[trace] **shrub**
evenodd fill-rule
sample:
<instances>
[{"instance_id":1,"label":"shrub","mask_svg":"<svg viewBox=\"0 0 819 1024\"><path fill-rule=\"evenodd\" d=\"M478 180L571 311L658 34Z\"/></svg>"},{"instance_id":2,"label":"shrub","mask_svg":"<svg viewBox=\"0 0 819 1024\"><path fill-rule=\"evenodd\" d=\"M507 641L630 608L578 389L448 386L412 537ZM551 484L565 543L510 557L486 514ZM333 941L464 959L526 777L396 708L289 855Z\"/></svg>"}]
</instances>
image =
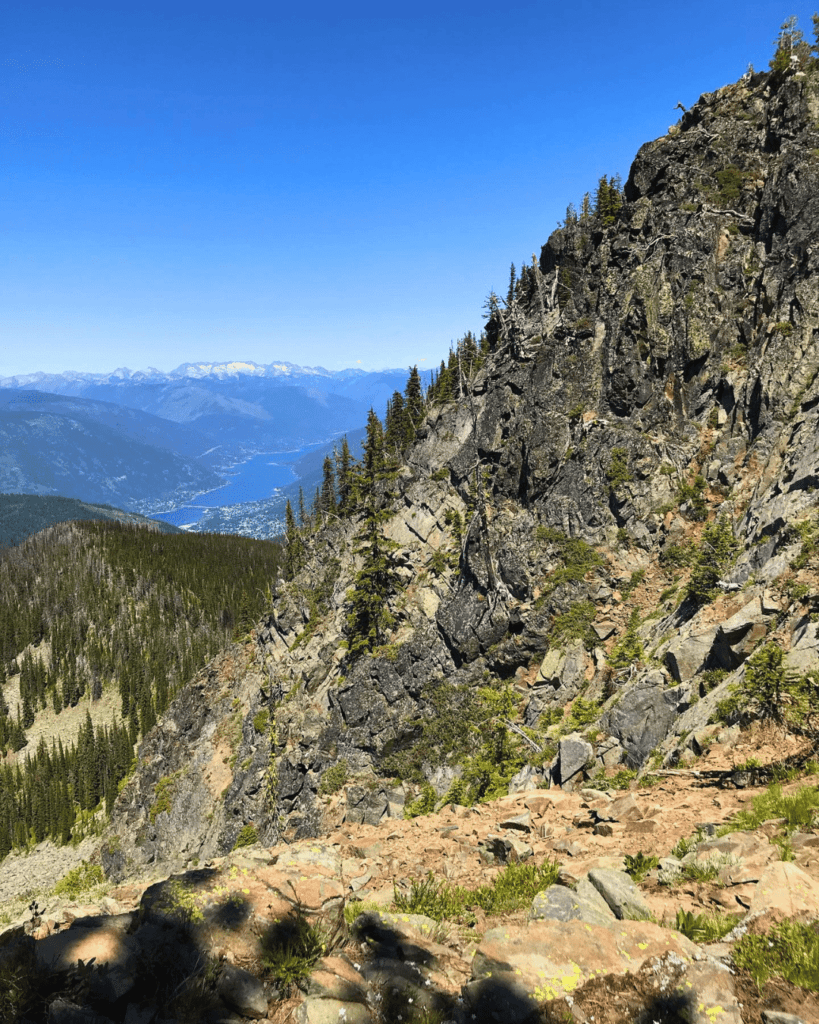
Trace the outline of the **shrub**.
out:
<instances>
[{"instance_id":1,"label":"shrub","mask_svg":"<svg viewBox=\"0 0 819 1024\"><path fill-rule=\"evenodd\" d=\"M593 601L574 602L566 612L555 617L552 624L550 640L554 647L575 639L581 639L585 647L590 650L598 644L598 637L592 628L592 624L596 616L597 610Z\"/></svg>"},{"instance_id":2,"label":"shrub","mask_svg":"<svg viewBox=\"0 0 819 1024\"><path fill-rule=\"evenodd\" d=\"M437 801L437 796L433 787L428 783L423 783L421 794L416 799L405 806L404 816L407 820L418 816L431 813L434 809Z\"/></svg>"},{"instance_id":3,"label":"shrub","mask_svg":"<svg viewBox=\"0 0 819 1024\"><path fill-rule=\"evenodd\" d=\"M625 862L625 871L632 878L635 883L639 883L644 880L650 871L659 866L659 858L655 856L647 856L641 851L634 855L626 854L624 858Z\"/></svg>"},{"instance_id":4,"label":"shrub","mask_svg":"<svg viewBox=\"0 0 819 1024\"><path fill-rule=\"evenodd\" d=\"M170 813L172 806L172 802L175 791L176 785L182 774L181 770L170 775L160 778L155 785L155 800L149 811L149 817L152 824L156 821L157 816L161 813Z\"/></svg>"},{"instance_id":5,"label":"shrub","mask_svg":"<svg viewBox=\"0 0 819 1024\"><path fill-rule=\"evenodd\" d=\"M743 180L743 172L736 165L730 165L725 168L716 172L716 176L719 186L719 201L723 206L727 206L739 199Z\"/></svg>"},{"instance_id":6,"label":"shrub","mask_svg":"<svg viewBox=\"0 0 819 1024\"><path fill-rule=\"evenodd\" d=\"M577 696L574 701L568 716L561 731L565 733L574 731L584 726L589 725L596 721L600 714L600 706L598 702L591 699L585 699L581 696Z\"/></svg>"},{"instance_id":7,"label":"shrub","mask_svg":"<svg viewBox=\"0 0 819 1024\"><path fill-rule=\"evenodd\" d=\"M697 558L697 554L696 545L692 542L687 542L681 545L669 545L663 549L659 557L660 564L666 568L684 568L693 565Z\"/></svg>"},{"instance_id":8,"label":"shrub","mask_svg":"<svg viewBox=\"0 0 819 1024\"><path fill-rule=\"evenodd\" d=\"M330 795L336 793L343 787L347 780L348 774L348 765L346 760L340 760L337 764L325 770L322 774L319 786L319 794L324 795Z\"/></svg>"},{"instance_id":9,"label":"shrub","mask_svg":"<svg viewBox=\"0 0 819 1024\"><path fill-rule=\"evenodd\" d=\"M594 568L604 565L604 559L596 550L580 538L569 538L559 530L541 525L535 529L535 539L556 548L559 556L563 564L549 574L542 588L542 593L535 606L540 607L559 586L566 583L578 582L584 579L588 572Z\"/></svg>"},{"instance_id":10,"label":"shrub","mask_svg":"<svg viewBox=\"0 0 819 1024\"><path fill-rule=\"evenodd\" d=\"M645 654L643 645L637 633L640 622L639 610L635 608L631 613L625 634L614 646L608 656L609 663L616 668L625 668L644 659Z\"/></svg>"},{"instance_id":11,"label":"shrub","mask_svg":"<svg viewBox=\"0 0 819 1024\"><path fill-rule=\"evenodd\" d=\"M254 845L259 841L259 836L256 827L252 824L246 824L239 832L233 846L233 850Z\"/></svg>"},{"instance_id":12,"label":"shrub","mask_svg":"<svg viewBox=\"0 0 819 1024\"><path fill-rule=\"evenodd\" d=\"M256 732L260 733L264 733L268 726L270 718L269 711L266 709L262 709L254 715L253 722L253 726Z\"/></svg>"},{"instance_id":13,"label":"shrub","mask_svg":"<svg viewBox=\"0 0 819 1024\"><path fill-rule=\"evenodd\" d=\"M611 456L609 466L606 473L610 491L614 492L626 483L632 481L633 477L629 469L628 460L629 454L627 449L620 447L614 447L611 452Z\"/></svg>"},{"instance_id":14,"label":"shrub","mask_svg":"<svg viewBox=\"0 0 819 1024\"><path fill-rule=\"evenodd\" d=\"M98 865L92 865L85 861L72 869L54 885L54 895L63 896L72 900L76 899L83 893L104 882L104 874L102 868Z\"/></svg>"},{"instance_id":15,"label":"shrub","mask_svg":"<svg viewBox=\"0 0 819 1024\"><path fill-rule=\"evenodd\" d=\"M683 483L678 489L676 497L679 504L688 502L690 506L686 517L695 521L704 521L707 516L707 505L703 493L706 486L706 481L701 475L697 475L691 484Z\"/></svg>"},{"instance_id":16,"label":"shrub","mask_svg":"<svg viewBox=\"0 0 819 1024\"><path fill-rule=\"evenodd\" d=\"M717 592L717 584L724 573L732 563L738 544L734 537L731 523L727 516L721 515L704 529L696 561L688 586L688 593L699 605L711 601Z\"/></svg>"},{"instance_id":17,"label":"shrub","mask_svg":"<svg viewBox=\"0 0 819 1024\"><path fill-rule=\"evenodd\" d=\"M759 648L748 658L743 678L736 686L736 691L751 714L763 719L770 718L781 725L798 714L798 683L789 684L784 664L784 653L777 643L769 642Z\"/></svg>"}]
</instances>

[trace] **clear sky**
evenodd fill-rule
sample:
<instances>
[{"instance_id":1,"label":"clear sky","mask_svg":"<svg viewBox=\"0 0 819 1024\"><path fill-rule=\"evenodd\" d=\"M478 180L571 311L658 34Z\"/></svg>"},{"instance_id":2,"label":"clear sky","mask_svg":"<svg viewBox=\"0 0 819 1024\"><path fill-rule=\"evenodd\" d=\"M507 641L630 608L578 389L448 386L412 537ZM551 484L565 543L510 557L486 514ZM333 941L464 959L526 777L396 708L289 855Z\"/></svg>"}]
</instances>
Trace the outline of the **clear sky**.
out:
<instances>
[{"instance_id":1,"label":"clear sky","mask_svg":"<svg viewBox=\"0 0 819 1024\"><path fill-rule=\"evenodd\" d=\"M490 289L506 292L510 263L531 259L566 212L603 174L626 173L639 145L662 134L699 95L737 79L750 63L766 69L781 21L795 13L810 40L812 5L753 0L662 2L423 0L414 3L144 0L22 0L3 5L0 26L0 376L43 370L173 367L184 361L244 359L372 368L438 364L452 339L482 326L482 305Z\"/></svg>"}]
</instances>

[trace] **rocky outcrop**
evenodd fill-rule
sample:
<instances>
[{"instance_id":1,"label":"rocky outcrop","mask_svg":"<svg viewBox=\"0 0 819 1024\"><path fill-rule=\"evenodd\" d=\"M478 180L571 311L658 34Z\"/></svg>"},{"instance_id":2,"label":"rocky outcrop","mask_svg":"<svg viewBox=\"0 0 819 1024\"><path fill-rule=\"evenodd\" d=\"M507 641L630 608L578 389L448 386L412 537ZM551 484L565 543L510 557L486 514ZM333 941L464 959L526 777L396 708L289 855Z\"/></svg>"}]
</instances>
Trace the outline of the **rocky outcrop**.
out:
<instances>
[{"instance_id":1,"label":"rocky outcrop","mask_svg":"<svg viewBox=\"0 0 819 1024\"><path fill-rule=\"evenodd\" d=\"M756 645L772 636L788 651L791 668L806 673L817 660L810 550L799 560L813 521L819 457L819 243L819 181L816 77L797 72L753 74L700 99L667 134L639 150L612 224L594 216L562 225L522 277L509 304L491 310L481 365L461 382L459 400L431 402L394 482L392 516L385 525L403 587L390 603L396 627L382 648L351 663L344 646L350 587L361 559L355 552L356 519L332 519L311 539L306 567L291 582L278 581L272 609L245 646L236 648L194 681L142 746L139 769L117 802L104 865L117 875L134 865L224 854L248 827L267 842L321 835L342 821L371 823L398 814L427 782L440 800L462 773L464 755L435 732L445 694L447 712L463 715L464 733L480 736L487 726L474 715L474 697L484 685L510 686L518 716L513 722L526 777L579 789L595 773L678 760L697 746ZM708 561L701 533L719 514L738 543L734 562L721 565L717 600L702 602L685 594L692 561ZM406 768L423 739L423 759ZM335 796L332 771L345 776ZM641 620L626 634L632 608Z\"/></svg>"}]
</instances>

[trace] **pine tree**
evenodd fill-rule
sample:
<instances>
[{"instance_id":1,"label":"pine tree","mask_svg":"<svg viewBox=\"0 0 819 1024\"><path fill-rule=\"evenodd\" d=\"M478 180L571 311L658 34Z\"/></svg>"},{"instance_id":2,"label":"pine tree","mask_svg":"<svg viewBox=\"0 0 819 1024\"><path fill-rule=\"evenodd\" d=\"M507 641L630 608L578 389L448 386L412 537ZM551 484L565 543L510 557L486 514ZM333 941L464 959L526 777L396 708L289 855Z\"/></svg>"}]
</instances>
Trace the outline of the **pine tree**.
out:
<instances>
[{"instance_id":1,"label":"pine tree","mask_svg":"<svg viewBox=\"0 0 819 1024\"><path fill-rule=\"evenodd\" d=\"M338 499L338 510L340 515L349 515L351 510L353 473L353 462L346 435L342 439L341 448L335 454L336 468L336 475Z\"/></svg>"},{"instance_id":2,"label":"pine tree","mask_svg":"<svg viewBox=\"0 0 819 1024\"><path fill-rule=\"evenodd\" d=\"M323 477L321 489L321 510L324 515L336 512L336 507L335 474L333 461L328 454L323 461Z\"/></svg>"},{"instance_id":3,"label":"pine tree","mask_svg":"<svg viewBox=\"0 0 819 1024\"><path fill-rule=\"evenodd\" d=\"M798 17L792 15L783 22L774 44L776 48L774 55L769 64L772 71L783 71L806 62L810 57L811 49L804 39L803 33L798 27Z\"/></svg>"},{"instance_id":4,"label":"pine tree","mask_svg":"<svg viewBox=\"0 0 819 1024\"><path fill-rule=\"evenodd\" d=\"M410 370L405 390L405 407L407 415L407 431L406 448L410 445L415 437L415 432L420 425L424 412L424 401L420 375L416 364Z\"/></svg>"},{"instance_id":5,"label":"pine tree","mask_svg":"<svg viewBox=\"0 0 819 1024\"><path fill-rule=\"evenodd\" d=\"M391 456L399 455L404 451L406 439L409 433L408 418L403 396L400 392L395 391L387 406L387 411L384 437L386 450Z\"/></svg>"},{"instance_id":6,"label":"pine tree","mask_svg":"<svg viewBox=\"0 0 819 1024\"><path fill-rule=\"evenodd\" d=\"M383 428L372 408L368 417L366 437L363 448L361 479L363 514L355 540L354 552L362 557L362 566L356 575L354 585L349 593L350 611L347 617L346 643L350 659L354 660L366 652L371 652L383 643L395 620L389 609L389 601L397 591L400 583L393 555L398 546L383 535L382 526L393 514L389 506L392 495L388 486L393 475L385 463Z\"/></svg>"},{"instance_id":7,"label":"pine tree","mask_svg":"<svg viewBox=\"0 0 819 1024\"><path fill-rule=\"evenodd\" d=\"M285 538L284 577L288 580L292 580L300 569L302 564L302 545L301 538L290 503L289 498L286 503L285 514Z\"/></svg>"},{"instance_id":8,"label":"pine tree","mask_svg":"<svg viewBox=\"0 0 819 1024\"><path fill-rule=\"evenodd\" d=\"M510 280L508 288L506 303L507 307L513 304L515 296L516 274L516 269L514 263L512 263L510 269Z\"/></svg>"}]
</instances>

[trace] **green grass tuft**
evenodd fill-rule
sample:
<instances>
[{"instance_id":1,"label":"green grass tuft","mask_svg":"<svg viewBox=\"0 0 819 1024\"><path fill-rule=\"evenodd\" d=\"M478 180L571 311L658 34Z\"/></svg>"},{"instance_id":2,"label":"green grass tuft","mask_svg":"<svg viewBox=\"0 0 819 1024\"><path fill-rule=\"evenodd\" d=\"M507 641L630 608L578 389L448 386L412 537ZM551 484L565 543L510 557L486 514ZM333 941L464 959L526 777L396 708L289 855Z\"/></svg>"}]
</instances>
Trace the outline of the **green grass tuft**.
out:
<instances>
[{"instance_id":1,"label":"green grass tuft","mask_svg":"<svg viewBox=\"0 0 819 1024\"><path fill-rule=\"evenodd\" d=\"M760 989L771 976L780 977L802 988L819 992L819 927L815 922L811 924L801 924L794 921L783 921L765 935L746 935L734 946L733 957L735 965L749 972Z\"/></svg>"},{"instance_id":2,"label":"green grass tuft","mask_svg":"<svg viewBox=\"0 0 819 1024\"><path fill-rule=\"evenodd\" d=\"M742 915L733 915L716 913L710 914L695 914L678 909L674 928L692 941L698 943L707 943L718 942L736 926Z\"/></svg>"},{"instance_id":3,"label":"green grass tuft","mask_svg":"<svg viewBox=\"0 0 819 1024\"><path fill-rule=\"evenodd\" d=\"M444 880L436 880L431 871L423 881L413 882L409 895L403 895L396 890L394 905L397 910L404 913L422 914L440 921L460 916L470 905L480 907L486 914L495 915L514 911L530 904L538 893L556 883L559 873L559 867L556 861L547 861L540 865L512 863L508 864L491 883L473 890L458 886L452 886Z\"/></svg>"}]
</instances>

